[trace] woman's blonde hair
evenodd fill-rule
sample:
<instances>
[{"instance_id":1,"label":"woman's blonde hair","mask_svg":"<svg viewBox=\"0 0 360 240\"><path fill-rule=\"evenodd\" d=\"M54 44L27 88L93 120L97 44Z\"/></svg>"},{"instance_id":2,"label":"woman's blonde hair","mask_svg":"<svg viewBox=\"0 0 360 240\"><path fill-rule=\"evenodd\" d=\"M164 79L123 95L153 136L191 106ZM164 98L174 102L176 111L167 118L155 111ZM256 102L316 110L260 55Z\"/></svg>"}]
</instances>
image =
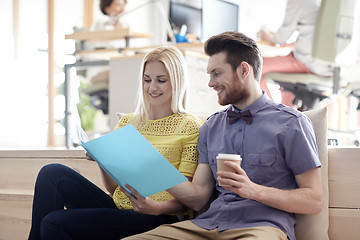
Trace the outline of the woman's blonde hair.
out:
<instances>
[{"instance_id":1,"label":"woman's blonde hair","mask_svg":"<svg viewBox=\"0 0 360 240\"><path fill-rule=\"evenodd\" d=\"M152 50L146 54L142 62L141 69L137 100L137 106L134 115L135 125L138 125L145 120L149 120L149 110L150 106L149 102L145 99L145 93L143 88L144 74L146 63L155 61L159 61L163 63L169 75L172 88L172 95L171 110L175 113L185 113L186 96L188 85L188 77L186 63L184 57L182 53L178 48L171 46L161 46L163 47L158 47Z\"/></svg>"}]
</instances>

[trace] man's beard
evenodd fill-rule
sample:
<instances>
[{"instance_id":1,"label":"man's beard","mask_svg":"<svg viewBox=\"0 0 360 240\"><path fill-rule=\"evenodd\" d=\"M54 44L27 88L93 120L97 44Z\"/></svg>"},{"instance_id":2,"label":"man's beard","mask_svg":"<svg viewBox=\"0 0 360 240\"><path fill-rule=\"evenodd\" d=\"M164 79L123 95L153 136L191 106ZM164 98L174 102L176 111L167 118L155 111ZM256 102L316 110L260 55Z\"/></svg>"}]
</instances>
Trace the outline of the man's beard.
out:
<instances>
[{"instance_id":1,"label":"man's beard","mask_svg":"<svg viewBox=\"0 0 360 240\"><path fill-rule=\"evenodd\" d=\"M244 102L249 98L250 94L249 92L239 80L237 75L235 74L234 73L233 82L235 84L233 84L231 89L227 89L226 93L227 93L223 99L218 99L219 104L223 106L230 104L238 104Z\"/></svg>"}]
</instances>

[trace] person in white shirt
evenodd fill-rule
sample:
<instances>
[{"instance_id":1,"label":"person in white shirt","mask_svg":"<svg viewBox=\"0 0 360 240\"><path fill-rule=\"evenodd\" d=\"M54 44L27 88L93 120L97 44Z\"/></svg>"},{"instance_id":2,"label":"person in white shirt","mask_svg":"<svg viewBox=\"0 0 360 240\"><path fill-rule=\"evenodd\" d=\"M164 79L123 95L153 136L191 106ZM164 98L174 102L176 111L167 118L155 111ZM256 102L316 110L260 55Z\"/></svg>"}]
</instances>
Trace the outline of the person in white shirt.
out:
<instances>
[{"instance_id":1,"label":"person in white shirt","mask_svg":"<svg viewBox=\"0 0 360 240\"><path fill-rule=\"evenodd\" d=\"M103 14L109 16L110 18L105 24L109 26L108 27L117 28L122 28L122 24L119 20L119 15L124 12L126 3L128 1L124 0L100 0L100 9ZM105 29L107 26L104 26Z\"/></svg>"},{"instance_id":2,"label":"person in white shirt","mask_svg":"<svg viewBox=\"0 0 360 240\"><path fill-rule=\"evenodd\" d=\"M288 41L296 31L298 35L294 43L290 44L293 48L290 54L286 56L282 56L263 58L263 68L261 80L261 88L267 92L268 96L271 96L264 77L267 74L271 72L296 73L313 73L322 76L331 76L332 72L330 67L313 59L312 56L312 46L316 22L321 0L304 0L300 1L296 0L288 0L287 3L285 16L281 27L274 33L262 29L257 33L261 41L269 43L273 45L282 45L289 44ZM295 107L292 102L295 96L292 93L282 91L282 103L291 107Z\"/></svg>"}]
</instances>

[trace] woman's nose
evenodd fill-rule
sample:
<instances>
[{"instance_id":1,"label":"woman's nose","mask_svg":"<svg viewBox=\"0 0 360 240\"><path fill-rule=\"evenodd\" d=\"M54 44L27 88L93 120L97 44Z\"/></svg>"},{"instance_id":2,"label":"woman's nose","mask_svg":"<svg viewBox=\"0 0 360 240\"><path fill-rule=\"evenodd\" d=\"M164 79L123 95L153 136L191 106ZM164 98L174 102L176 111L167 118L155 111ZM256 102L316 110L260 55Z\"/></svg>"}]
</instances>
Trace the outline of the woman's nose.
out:
<instances>
[{"instance_id":1,"label":"woman's nose","mask_svg":"<svg viewBox=\"0 0 360 240\"><path fill-rule=\"evenodd\" d=\"M150 91L153 91L158 89L158 87L156 83L155 84L153 80L150 85Z\"/></svg>"}]
</instances>

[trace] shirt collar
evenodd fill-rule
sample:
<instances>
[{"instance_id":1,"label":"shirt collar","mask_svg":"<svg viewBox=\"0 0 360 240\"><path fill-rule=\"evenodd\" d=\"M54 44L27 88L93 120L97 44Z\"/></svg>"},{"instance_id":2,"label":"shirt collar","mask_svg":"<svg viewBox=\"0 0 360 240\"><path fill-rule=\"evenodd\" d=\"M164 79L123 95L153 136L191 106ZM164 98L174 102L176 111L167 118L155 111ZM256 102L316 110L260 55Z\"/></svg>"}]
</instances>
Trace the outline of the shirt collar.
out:
<instances>
[{"instance_id":1,"label":"shirt collar","mask_svg":"<svg viewBox=\"0 0 360 240\"><path fill-rule=\"evenodd\" d=\"M229 105L231 106L227 109L237 112L241 112L245 111L249 109L253 115L257 113L267 102L271 100L264 91L262 91L263 93L261 97L252 104L244 109L241 110L241 111L232 105Z\"/></svg>"}]
</instances>

